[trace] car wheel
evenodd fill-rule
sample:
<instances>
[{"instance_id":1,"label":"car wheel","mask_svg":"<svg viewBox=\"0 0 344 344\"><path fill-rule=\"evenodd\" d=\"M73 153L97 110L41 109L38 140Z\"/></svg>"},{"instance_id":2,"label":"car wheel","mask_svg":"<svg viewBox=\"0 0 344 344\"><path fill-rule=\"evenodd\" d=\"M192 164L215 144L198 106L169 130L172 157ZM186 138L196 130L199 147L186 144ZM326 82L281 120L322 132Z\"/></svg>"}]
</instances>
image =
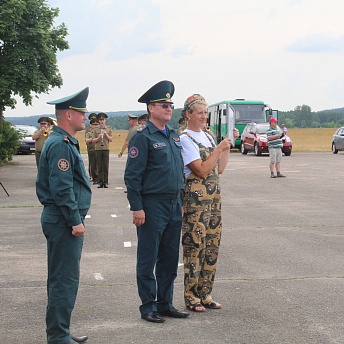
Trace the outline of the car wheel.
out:
<instances>
[{"instance_id":1,"label":"car wheel","mask_svg":"<svg viewBox=\"0 0 344 344\"><path fill-rule=\"evenodd\" d=\"M241 142L241 153L245 155L248 153L248 150L245 149L244 144L245 143Z\"/></svg>"},{"instance_id":2,"label":"car wheel","mask_svg":"<svg viewBox=\"0 0 344 344\"><path fill-rule=\"evenodd\" d=\"M260 156L262 153L259 151L257 143L255 143L254 148L254 152L256 156Z\"/></svg>"},{"instance_id":3,"label":"car wheel","mask_svg":"<svg viewBox=\"0 0 344 344\"><path fill-rule=\"evenodd\" d=\"M290 156L291 154L291 152L285 152L285 156Z\"/></svg>"},{"instance_id":4,"label":"car wheel","mask_svg":"<svg viewBox=\"0 0 344 344\"><path fill-rule=\"evenodd\" d=\"M337 150L334 142L332 144L332 150L333 154L337 154L338 152L338 148Z\"/></svg>"}]
</instances>

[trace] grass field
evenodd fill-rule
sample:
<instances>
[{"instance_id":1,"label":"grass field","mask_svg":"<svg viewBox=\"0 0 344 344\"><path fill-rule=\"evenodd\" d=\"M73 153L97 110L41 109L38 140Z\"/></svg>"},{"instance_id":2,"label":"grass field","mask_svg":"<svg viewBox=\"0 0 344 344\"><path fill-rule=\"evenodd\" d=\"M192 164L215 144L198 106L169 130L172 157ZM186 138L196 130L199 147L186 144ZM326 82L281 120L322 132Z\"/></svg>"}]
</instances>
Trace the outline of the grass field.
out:
<instances>
[{"instance_id":1,"label":"grass field","mask_svg":"<svg viewBox=\"0 0 344 344\"><path fill-rule=\"evenodd\" d=\"M332 137L335 132L337 128L310 128L302 129L296 128L288 129L288 134L292 140L293 144L292 152L327 152L331 151ZM113 130L113 141L110 145L110 153L118 154L124 142L124 138L128 135L126 130ZM85 135L84 131L77 133L76 137L79 141L80 145L80 149L82 153L86 153ZM128 152L126 150L125 154Z\"/></svg>"}]
</instances>

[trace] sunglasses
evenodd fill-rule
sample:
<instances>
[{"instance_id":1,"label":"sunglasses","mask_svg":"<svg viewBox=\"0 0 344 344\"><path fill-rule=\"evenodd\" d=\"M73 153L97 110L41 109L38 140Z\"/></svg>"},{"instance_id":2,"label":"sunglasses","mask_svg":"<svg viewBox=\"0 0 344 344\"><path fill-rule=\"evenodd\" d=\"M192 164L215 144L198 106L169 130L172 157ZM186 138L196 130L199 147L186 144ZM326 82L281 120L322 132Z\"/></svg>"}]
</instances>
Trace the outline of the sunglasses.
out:
<instances>
[{"instance_id":1,"label":"sunglasses","mask_svg":"<svg viewBox=\"0 0 344 344\"><path fill-rule=\"evenodd\" d=\"M154 106L160 106L164 109L172 108L171 109L173 110L174 109L174 105L169 103L165 103L163 104L154 104Z\"/></svg>"}]
</instances>

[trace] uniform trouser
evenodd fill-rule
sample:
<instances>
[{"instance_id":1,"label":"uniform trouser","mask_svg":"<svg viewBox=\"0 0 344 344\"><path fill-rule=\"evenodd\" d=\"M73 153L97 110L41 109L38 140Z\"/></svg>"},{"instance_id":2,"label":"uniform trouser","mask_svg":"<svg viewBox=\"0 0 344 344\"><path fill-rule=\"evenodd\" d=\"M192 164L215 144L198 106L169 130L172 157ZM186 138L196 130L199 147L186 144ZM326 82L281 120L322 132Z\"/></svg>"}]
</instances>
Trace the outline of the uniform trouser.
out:
<instances>
[{"instance_id":1,"label":"uniform trouser","mask_svg":"<svg viewBox=\"0 0 344 344\"><path fill-rule=\"evenodd\" d=\"M39 163L41 154L41 151L37 151L36 149L35 154L37 169L39 167Z\"/></svg>"},{"instance_id":2,"label":"uniform trouser","mask_svg":"<svg viewBox=\"0 0 344 344\"><path fill-rule=\"evenodd\" d=\"M52 215L45 208L42 214L41 221L43 232L47 240L48 266L47 292L48 300L46 312L47 340L48 344L59 344L67 342L71 339L69 330L72 310L73 310L77 294L79 282L80 264L81 253L83 244L83 237L76 237L72 235L72 228L68 226L62 215Z\"/></svg>"},{"instance_id":3,"label":"uniform trouser","mask_svg":"<svg viewBox=\"0 0 344 344\"><path fill-rule=\"evenodd\" d=\"M109 150L97 150L96 153L96 157L98 172L98 180L99 184L100 184L108 183L108 179L109 159Z\"/></svg>"},{"instance_id":4,"label":"uniform trouser","mask_svg":"<svg viewBox=\"0 0 344 344\"><path fill-rule=\"evenodd\" d=\"M182 239L184 263L184 292L185 302L187 306L201 302L206 305L212 301L211 292L213 288L216 270L216 266L220 243L222 229L221 212L221 195L216 193L212 195L212 202L206 205L184 204L184 217L182 233Z\"/></svg>"},{"instance_id":5,"label":"uniform trouser","mask_svg":"<svg viewBox=\"0 0 344 344\"><path fill-rule=\"evenodd\" d=\"M89 165L89 174L93 181L98 181L97 164L96 155L96 151L90 151L89 149L88 153Z\"/></svg>"},{"instance_id":6,"label":"uniform trouser","mask_svg":"<svg viewBox=\"0 0 344 344\"><path fill-rule=\"evenodd\" d=\"M182 203L180 198L178 199L161 201L149 199L143 199L143 208L145 212L145 221L144 225L137 227L138 244L137 253L137 280L138 290L142 303L140 307L141 314L146 314L152 311L157 311L162 312L172 307L173 293L173 284L177 275L182 215Z\"/></svg>"}]
</instances>

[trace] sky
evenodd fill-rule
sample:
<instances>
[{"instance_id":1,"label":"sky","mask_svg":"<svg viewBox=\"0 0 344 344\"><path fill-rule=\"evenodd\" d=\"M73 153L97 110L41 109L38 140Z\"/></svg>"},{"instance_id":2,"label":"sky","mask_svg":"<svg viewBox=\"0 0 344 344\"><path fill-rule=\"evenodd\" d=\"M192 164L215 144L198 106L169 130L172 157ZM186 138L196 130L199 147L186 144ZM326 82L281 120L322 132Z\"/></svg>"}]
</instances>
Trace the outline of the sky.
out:
<instances>
[{"instance_id":1,"label":"sky","mask_svg":"<svg viewBox=\"0 0 344 344\"><path fill-rule=\"evenodd\" d=\"M171 80L175 86L174 102L176 107L182 107L187 97L195 93L202 94L209 104L240 98L263 101L275 109L286 111L292 110L299 105L308 105L314 111L344 107L344 26L343 22L344 0L183 0L48 0L49 7L61 9L55 25L65 22L70 34L66 37L71 49L57 53L58 66L64 82L62 87L52 89L48 95L42 94L35 98L32 106L26 107L20 98L15 110L5 109L5 117L38 115L54 113L54 108L46 103L75 93L89 85L90 89L87 105L88 111L122 111L145 110L145 105L137 102L138 98L156 83L162 80Z\"/></svg>"}]
</instances>

